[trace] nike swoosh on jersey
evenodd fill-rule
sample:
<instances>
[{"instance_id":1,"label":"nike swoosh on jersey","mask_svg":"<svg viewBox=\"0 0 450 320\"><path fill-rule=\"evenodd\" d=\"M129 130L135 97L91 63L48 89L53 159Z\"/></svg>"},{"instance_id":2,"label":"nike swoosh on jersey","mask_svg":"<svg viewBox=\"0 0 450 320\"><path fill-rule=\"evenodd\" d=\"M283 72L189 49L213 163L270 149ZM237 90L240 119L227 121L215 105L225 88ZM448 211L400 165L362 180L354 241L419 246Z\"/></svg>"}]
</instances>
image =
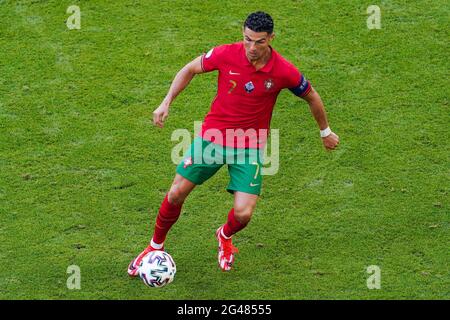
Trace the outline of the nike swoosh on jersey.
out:
<instances>
[{"instance_id":1,"label":"nike swoosh on jersey","mask_svg":"<svg viewBox=\"0 0 450 320\"><path fill-rule=\"evenodd\" d=\"M250 183L250 186L253 187L257 186L260 184L256 184Z\"/></svg>"},{"instance_id":2,"label":"nike swoosh on jersey","mask_svg":"<svg viewBox=\"0 0 450 320\"><path fill-rule=\"evenodd\" d=\"M240 73L232 72L230 69L229 74L232 75L240 75Z\"/></svg>"}]
</instances>

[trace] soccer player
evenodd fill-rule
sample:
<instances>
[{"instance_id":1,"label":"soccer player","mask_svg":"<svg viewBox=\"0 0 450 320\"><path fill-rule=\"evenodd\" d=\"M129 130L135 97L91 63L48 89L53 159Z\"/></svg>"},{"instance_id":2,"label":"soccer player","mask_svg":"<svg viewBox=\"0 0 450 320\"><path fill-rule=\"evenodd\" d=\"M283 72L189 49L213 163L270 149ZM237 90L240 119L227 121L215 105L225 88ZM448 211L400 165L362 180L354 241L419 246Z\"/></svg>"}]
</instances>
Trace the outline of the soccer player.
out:
<instances>
[{"instance_id":1,"label":"soccer player","mask_svg":"<svg viewBox=\"0 0 450 320\"><path fill-rule=\"evenodd\" d=\"M198 57L186 65L178 72L171 85L168 93L158 108L153 113L153 123L161 129L168 116L171 103L186 87L195 75L218 70L218 85L217 94L211 105L211 109L204 119L200 133L177 168L174 180L160 207L150 244L128 265L128 275L137 276L140 261L149 252L155 250L164 250L164 243L167 233L179 217L183 203L192 190L215 174L226 163L231 180L226 190L234 195L234 205L229 211L227 221L217 229L216 236L218 243L218 265L224 271L231 270L237 250L232 243L232 236L247 226L251 218L261 191L262 178L260 169L262 164L261 153L253 151L262 149L265 145L273 109L278 95L282 89L287 88L295 95L303 99L308 103L313 116L317 122L324 147L329 150L336 149L340 138L330 130L325 110L319 95L304 76L295 66L280 55L271 45L275 35L273 31L274 23L269 14L262 12L255 12L248 16L243 27L243 41L219 46ZM236 161L239 157L245 161ZM205 150L215 150L209 153Z\"/></svg>"}]
</instances>

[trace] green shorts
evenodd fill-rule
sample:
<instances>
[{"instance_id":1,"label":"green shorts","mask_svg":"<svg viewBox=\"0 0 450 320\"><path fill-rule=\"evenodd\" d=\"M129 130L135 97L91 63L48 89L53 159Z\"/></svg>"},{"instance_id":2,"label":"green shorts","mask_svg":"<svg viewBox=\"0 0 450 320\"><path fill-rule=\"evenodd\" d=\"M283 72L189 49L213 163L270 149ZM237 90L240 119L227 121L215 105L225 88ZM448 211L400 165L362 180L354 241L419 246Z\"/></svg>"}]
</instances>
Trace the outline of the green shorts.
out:
<instances>
[{"instance_id":1,"label":"green shorts","mask_svg":"<svg viewBox=\"0 0 450 320\"><path fill-rule=\"evenodd\" d=\"M176 172L188 180L195 184L200 185L211 177L225 164L228 166L228 170L230 177L230 182L227 187L227 191L231 193L238 191L257 195L261 194L262 177L261 173L262 165L262 155L259 149L248 148L242 149L227 147L205 140L200 137L196 137L187 152L183 159L177 167Z\"/></svg>"}]
</instances>

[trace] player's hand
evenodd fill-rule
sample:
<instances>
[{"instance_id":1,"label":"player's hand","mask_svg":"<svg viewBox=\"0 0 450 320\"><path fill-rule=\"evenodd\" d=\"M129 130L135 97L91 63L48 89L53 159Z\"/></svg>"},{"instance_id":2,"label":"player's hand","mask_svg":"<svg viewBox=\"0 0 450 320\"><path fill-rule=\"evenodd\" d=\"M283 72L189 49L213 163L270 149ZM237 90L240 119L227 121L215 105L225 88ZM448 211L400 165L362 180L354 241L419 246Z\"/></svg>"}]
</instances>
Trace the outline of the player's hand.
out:
<instances>
[{"instance_id":1,"label":"player's hand","mask_svg":"<svg viewBox=\"0 0 450 320\"><path fill-rule=\"evenodd\" d=\"M154 110L153 115L153 124L161 128L164 126L164 122L168 116L169 114L169 105L162 103L158 108Z\"/></svg>"},{"instance_id":2,"label":"player's hand","mask_svg":"<svg viewBox=\"0 0 450 320\"><path fill-rule=\"evenodd\" d=\"M337 146L339 143L339 136L332 132L329 135L323 138L322 139L324 146L327 150L334 150Z\"/></svg>"}]
</instances>

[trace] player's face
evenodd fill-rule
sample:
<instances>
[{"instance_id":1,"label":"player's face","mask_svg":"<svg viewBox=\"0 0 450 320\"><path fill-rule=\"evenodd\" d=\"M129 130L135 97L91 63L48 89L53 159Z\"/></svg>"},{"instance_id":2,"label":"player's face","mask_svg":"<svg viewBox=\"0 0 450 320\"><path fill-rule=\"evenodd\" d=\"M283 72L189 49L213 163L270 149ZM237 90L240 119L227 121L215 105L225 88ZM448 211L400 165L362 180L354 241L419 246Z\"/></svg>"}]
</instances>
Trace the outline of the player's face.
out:
<instances>
[{"instance_id":1,"label":"player's face","mask_svg":"<svg viewBox=\"0 0 450 320\"><path fill-rule=\"evenodd\" d=\"M266 32L255 32L250 29L245 27L243 31L244 41L244 45L246 52L247 58L251 61L256 61L262 58L266 54L269 49L269 46L274 37L274 33L270 34Z\"/></svg>"}]
</instances>

